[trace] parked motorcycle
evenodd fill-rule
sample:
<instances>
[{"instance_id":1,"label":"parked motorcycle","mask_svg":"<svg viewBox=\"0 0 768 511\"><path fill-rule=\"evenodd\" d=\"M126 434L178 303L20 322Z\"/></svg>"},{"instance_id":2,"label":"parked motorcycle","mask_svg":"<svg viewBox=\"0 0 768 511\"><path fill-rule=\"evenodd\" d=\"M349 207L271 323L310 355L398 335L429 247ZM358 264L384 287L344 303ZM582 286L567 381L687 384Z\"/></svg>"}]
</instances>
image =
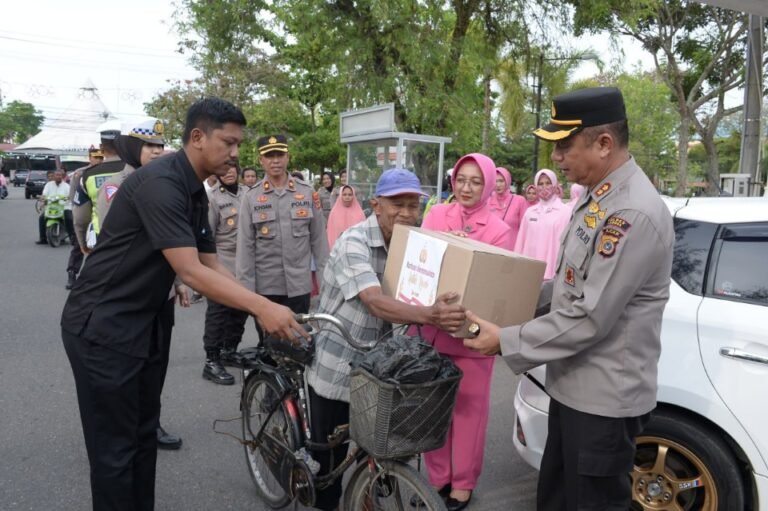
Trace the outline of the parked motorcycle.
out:
<instances>
[{"instance_id":1,"label":"parked motorcycle","mask_svg":"<svg viewBox=\"0 0 768 511\"><path fill-rule=\"evenodd\" d=\"M59 247L67 235L66 229L64 223L64 212L68 197L64 195L56 195L39 199L45 204L40 207L44 207L44 214L46 221L46 234L47 240L50 246L55 247Z\"/></svg>"}]
</instances>

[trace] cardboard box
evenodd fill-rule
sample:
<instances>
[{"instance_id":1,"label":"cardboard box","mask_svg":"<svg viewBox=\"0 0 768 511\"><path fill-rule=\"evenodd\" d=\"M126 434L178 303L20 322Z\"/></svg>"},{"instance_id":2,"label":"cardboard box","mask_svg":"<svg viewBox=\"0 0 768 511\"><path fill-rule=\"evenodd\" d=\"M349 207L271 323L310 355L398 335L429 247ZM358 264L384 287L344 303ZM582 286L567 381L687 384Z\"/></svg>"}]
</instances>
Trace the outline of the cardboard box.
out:
<instances>
[{"instance_id":1,"label":"cardboard box","mask_svg":"<svg viewBox=\"0 0 768 511\"><path fill-rule=\"evenodd\" d=\"M459 294L459 303L479 316L502 327L521 324L533 318L538 300L546 263L480 242L448 234L399 225L395 225L389 248L382 287L384 293L407 303L431 305L435 297L445 292L454 291ZM466 325L452 336L463 338L469 336Z\"/></svg>"}]
</instances>

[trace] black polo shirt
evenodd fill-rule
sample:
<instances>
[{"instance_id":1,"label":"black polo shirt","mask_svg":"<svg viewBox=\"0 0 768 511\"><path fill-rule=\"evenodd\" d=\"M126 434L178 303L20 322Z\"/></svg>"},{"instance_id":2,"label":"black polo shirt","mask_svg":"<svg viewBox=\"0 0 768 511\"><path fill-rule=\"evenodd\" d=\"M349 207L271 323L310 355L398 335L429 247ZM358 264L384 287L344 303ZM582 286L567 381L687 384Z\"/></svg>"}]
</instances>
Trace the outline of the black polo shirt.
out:
<instances>
[{"instance_id":1,"label":"black polo shirt","mask_svg":"<svg viewBox=\"0 0 768 511\"><path fill-rule=\"evenodd\" d=\"M215 243L208 222L208 203L206 193L183 150L174 154L158 159L139 169L126 179L115 196L110 211L102 227L96 248L88 257L64 307L61 323L63 330L128 355L144 358L148 356L153 323L168 299L175 275L174 271L162 254L163 249L194 246L199 252L215 253Z\"/></svg>"}]
</instances>

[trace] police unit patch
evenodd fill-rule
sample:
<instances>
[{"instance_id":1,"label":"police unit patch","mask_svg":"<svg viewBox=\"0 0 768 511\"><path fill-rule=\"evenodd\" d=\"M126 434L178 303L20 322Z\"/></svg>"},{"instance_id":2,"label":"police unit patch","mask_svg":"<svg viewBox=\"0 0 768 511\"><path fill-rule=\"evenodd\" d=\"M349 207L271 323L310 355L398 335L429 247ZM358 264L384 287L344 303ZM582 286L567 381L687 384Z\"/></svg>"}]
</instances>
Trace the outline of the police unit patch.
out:
<instances>
[{"instance_id":1,"label":"police unit patch","mask_svg":"<svg viewBox=\"0 0 768 511\"><path fill-rule=\"evenodd\" d=\"M308 212L306 209L302 208L300 210L299 208L296 212L297 217L301 218L305 218L308 216Z\"/></svg>"},{"instance_id":2,"label":"police unit patch","mask_svg":"<svg viewBox=\"0 0 768 511\"><path fill-rule=\"evenodd\" d=\"M118 191L118 187L114 185L106 185L105 188L105 193L107 202L111 202L112 199L117 191Z\"/></svg>"},{"instance_id":3,"label":"police unit patch","mask_svg":"<svg viewBox=\"0 0 768 511\"><path fill-rule=\"evenodd\" d=\"M229 226L233 226L235 223L234 219L230 218L227 221L227 223Z\"/></svg>"},{"instance_id":4,"label":"police unit patch","mask_svg":"<svg viewBox=\"0 0 768 511\"><path fill-rule=\"evenodd\" d=\"M260 232L262 235L266 235L269 233L269 229L267 226L263 226L260 230Z\"/></svg>"},{"instance_id":5,"label":"police unit patch","mask_svg":"<svg viewBox=\"0 0 768 511\"><path fill-rule=\"evenodd\" d=\"M612 216L606 221L606 225L615 227L621 230L626 233L632 225L622 218L617 216Z\"/></svg>"},{"instance_id":6,"label":"police unit patch","mask_svg":"<svg viewBox=\"0 0 768 511\"><path fill-rule=\"evenodd\" d=\"M598 242L598 253L604 257L608 258L613 256L617 248L621 235L617 236L615 230L611 229L604 229Z\"/></svg>"}]
</instances>

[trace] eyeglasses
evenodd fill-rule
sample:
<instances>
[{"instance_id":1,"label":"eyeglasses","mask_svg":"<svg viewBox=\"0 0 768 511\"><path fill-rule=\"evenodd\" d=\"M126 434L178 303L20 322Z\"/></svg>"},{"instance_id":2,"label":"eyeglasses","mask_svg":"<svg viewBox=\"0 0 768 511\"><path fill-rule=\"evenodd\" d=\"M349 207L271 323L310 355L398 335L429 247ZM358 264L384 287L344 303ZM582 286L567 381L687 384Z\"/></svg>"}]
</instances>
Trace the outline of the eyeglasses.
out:
<instances>
[{"instance_id":1,"label":"eyeglasses","mask_svg":"<svg viewBox=\"0 0 768 511\"><path fill-rule=\"evenodd\" d=\"M479 179L466 179L460 177L456 179L455 184L457 188L462 188L468 185L470 189L482 188L484 185L483 181Z\"/></svg>"}]
</instances>

